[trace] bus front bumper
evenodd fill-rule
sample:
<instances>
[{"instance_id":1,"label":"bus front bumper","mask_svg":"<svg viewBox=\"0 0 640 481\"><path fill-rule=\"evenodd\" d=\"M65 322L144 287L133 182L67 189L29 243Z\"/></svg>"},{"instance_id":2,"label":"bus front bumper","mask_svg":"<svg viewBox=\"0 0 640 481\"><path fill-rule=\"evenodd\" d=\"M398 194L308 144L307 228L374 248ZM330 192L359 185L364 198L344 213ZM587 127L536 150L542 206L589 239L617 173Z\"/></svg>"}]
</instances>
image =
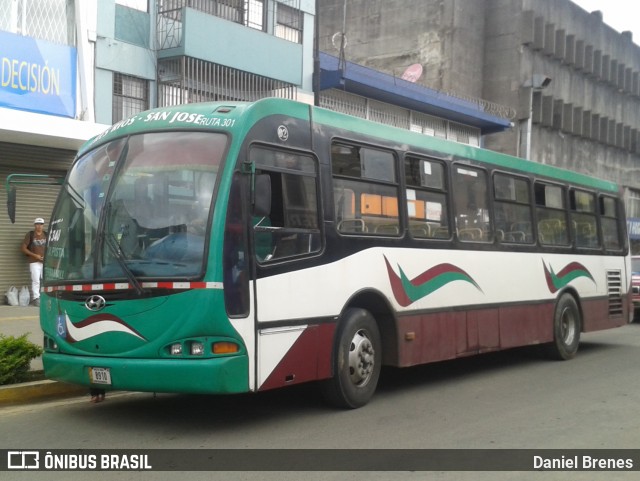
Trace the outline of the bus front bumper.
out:
<instances>
[{"instance_id":1,"label":"bus front bumper","mask_svg":"<svg viewBox=\"0 0 640 481\"><path fill-rule=\"evenodd\" d=\"M72 355L44 352L43 357L44 372L47 378L75 384L98 387L108 390L185 393L221 394L240 393L249 391L248 368L248 357L243 355L204 359L152 359L112 358ZM91 369L97 369L104 373L106 368L108 384L91 382Z\"/></svg>"}]
</instances>

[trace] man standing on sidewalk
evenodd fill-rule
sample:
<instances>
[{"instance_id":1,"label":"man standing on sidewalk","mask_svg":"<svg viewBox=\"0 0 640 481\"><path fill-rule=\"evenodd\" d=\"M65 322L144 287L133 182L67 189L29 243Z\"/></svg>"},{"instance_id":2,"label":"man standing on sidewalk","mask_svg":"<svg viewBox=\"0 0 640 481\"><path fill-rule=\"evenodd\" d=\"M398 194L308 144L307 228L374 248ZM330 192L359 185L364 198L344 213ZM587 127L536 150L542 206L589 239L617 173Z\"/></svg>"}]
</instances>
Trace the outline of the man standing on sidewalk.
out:
<instances>
[{"instance_id":1,"label":"man standing on sidewalk","mask_svg":"<svg viewBox=\"0 0 640 481\"><path fill-rule=\"evenodd\" d=\"M28 258L32 283L32 293L33 299L30 305L40 306L40 286L43 270L43 261L47 237L47 233L43 230L44 226L44 218L36 218L34 221L34 229L26 234L21 246L21 250Z\"/></svg>"}]
</instances>

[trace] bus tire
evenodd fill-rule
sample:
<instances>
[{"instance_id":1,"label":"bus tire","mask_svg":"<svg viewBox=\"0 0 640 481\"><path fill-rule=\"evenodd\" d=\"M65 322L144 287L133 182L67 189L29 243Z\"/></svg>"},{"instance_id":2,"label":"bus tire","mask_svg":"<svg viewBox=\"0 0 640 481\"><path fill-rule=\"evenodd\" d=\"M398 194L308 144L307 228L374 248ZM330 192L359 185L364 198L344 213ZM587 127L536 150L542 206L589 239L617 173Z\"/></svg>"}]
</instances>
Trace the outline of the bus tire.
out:
<instances>
[{"instance_id":1,"label":"bus tire","mask_svg":"<svg viewBox=\"0 0 640 481\"><path fill-rule=\"evenodd\" d=\"M322 392L326 401L335 407L354 409L365 405L372 397L376 389L381 369L381 341L378 327L372 315L366 309L350 308L344 312L337 329L332 359L333 377L322 382Z\"/></svg>"},{"instance_id":2,"label":"bus tire","mask_svg":"<svg viewBox=\"0 0 640 481\"><path fill-rule=\"evenodd\" d=\"M569 294L563 294L559 299L556 305L553 328L554 338L553 342L547 345L548 354L553 358L559 360L568 360L574 358L578 350L580 339L581 327L581 315L575 298Z\"/></svg>"}]
</instances>

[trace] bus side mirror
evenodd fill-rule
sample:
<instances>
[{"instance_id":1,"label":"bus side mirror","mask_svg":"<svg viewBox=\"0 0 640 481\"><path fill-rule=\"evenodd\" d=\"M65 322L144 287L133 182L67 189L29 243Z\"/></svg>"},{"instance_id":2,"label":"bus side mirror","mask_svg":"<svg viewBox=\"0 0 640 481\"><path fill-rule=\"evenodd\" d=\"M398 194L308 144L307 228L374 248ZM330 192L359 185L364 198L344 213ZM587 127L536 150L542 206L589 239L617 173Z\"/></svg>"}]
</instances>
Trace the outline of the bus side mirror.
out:
<instances>
[{"instance_id":1,"label":"bus side mirror","mask_svg":"<svg viewBox=\"0 0 640 481\"><path fill-rule=\"evenodd\" d=\"M7 201L7 205L8 213L11 223L15 223L16 200L16 186L11 186L8 192Z\"/></svg>"},{"instance_id":2,"label":"bus side mirror","mask_svg":"<svg viewBox=\"0 0 640 481\"><path fill-rule=\"evenodd\" d=\"M271 177L267 174L259 174L255 176L254 195L253 215L257 217L266 217L270 215L271 211Z\"/></svg>"}]
</instances>

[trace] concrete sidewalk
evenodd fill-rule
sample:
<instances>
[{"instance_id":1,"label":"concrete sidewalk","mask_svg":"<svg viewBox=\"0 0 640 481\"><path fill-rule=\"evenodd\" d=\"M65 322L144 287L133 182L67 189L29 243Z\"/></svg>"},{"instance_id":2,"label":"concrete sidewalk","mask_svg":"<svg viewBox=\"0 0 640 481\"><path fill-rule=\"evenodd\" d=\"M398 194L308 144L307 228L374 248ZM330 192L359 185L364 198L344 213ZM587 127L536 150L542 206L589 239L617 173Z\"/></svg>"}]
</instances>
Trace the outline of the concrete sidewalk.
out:
<instances>
[{"instance_id":1,"label":"concrete sidewalk","mask_svg":"<svg viewBox=\"0 0 640 481\"><path fill-rule=\"evenodd\" d=\"M0 406L11 404L19 404L33 402L55 397L74 396L88 392L86 387L46 380L0 386ZM30 306L26 307L0 305L0 334L17 337L27 334L28 340L39 346L43 346L43 334L40 328L39 319L39 308ZM30 367L31 371L43 371L42 359L38 357L32 361Z\"/></svg>"}]
</instances>

